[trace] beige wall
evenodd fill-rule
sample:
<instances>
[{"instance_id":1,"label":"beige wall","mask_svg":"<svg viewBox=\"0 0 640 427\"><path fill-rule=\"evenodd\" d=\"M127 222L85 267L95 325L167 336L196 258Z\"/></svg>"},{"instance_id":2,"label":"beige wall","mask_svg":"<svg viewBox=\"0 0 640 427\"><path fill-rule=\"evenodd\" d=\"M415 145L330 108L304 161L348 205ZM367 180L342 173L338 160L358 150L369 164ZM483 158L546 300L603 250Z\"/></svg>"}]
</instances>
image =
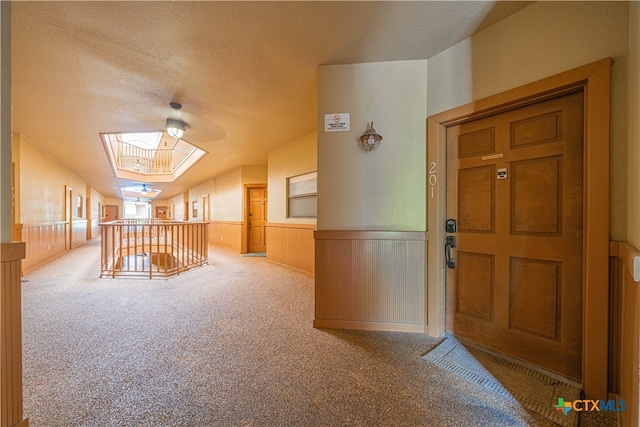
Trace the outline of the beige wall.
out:
<instances>
[{"instance_id":1,"label":"beige wall","mask_svg":"<svg viewBox=\"0 0 640 427\"><path fill-rule=\"evenodd\" d=\"M63 166L57 161L41 150L25 136L20 134L14 134L15 141L14 146L18 152L13 154L19 156L16 173L20 178L19 183L20 187L16 189L16 196L19 207L19 217L17 213L16 221L25 224L54 222L65 220L65 186L72 187L74 202L73 217L77 219L77 212L75 208L75 200L78 195L82 196L86 206L86 194L87 188L86 183ZM86 208L85 206L82 218L86 219Z\"/></svg>"},{"instance_id":2,"label":"beige wall","mask_svg":"<svg viewBox=\"0 0 640 427\"><path fill-rule=\"evenodd\" d=\"M628 107L629 139L628 160L629 158L627 184L628 206L627 221L628 231L626 240L636 248L640 248L640 120L640 2L631 2L629 13L629 45L628 76L629 80L628 89L629 96Z\"/></svg>"},{"instance_id":3,"label":"beige wall","mask_svg":"<svg viewBox=\"0 0 640 427\"><path fill-rule=\"evenodd\" d=\"M183 220L184 210L184 203L185 197L189 197L185 193L181 193L171 198L166 201L166 205L171 211L171 215L169 219L178 220Z\"/></svg>"},{"instance_id":4,"label":"beige wall","mask_svg":"<svg viewBox=\"0 0 640 427\"><path fill-rule=\"evenodd\" d=\"M213 189L210 198L210 202L212 209L210 213L212 220L221 221L231 221L242 222L244 213L244 185L249 184L262 184L267 182L267 165L259 166L239 166L225 173L215 177L213 180Z\"/></svg>"},{"instance_id":5,"label":"beige wall","mask_svg":"<svg viewBox=\"0 0 640 427\"><path fill-rule=\"evenodd\" d=\"M425 163L426 159L425 128L427 89L427 61L423 60L319 67L318 100L318 230L388 230L405 231L425 230L426 224ZM350 113L351 124L349 132L324 132L324 114ZM370 121L383 139L377 151L365 152L359 144L359 139Z\"/></svg>"},{"instance_id":6,"label":"beige wall","mask_svg":"<svg viewBox=\"0 0 640 427\"><path fill-rule=\"evenodd\" d=\"M97 238L100 234L100 229L99 224L102 218L102 208L104 205L104 197L98 192L89 186L87 184L86 193L88 196L88 200L86 201L87 211L87 218L90 222L87 227L87 238L90 239Z\"/></svg>"},{"instance_id":7,"label":"beige wall","mask_svg":"<svg viewBox=\"0 0 640 427\"><path fill-rule=\"evenodd\" d=\"M82 180L56 160L43 151L25 136L17 133L12 136L12 159L16 166L16 237L26 243L26 256L22 263L23 272L27 272L31 269L70 249L74 249L100 234L99 223L101 214L100 208L106 201L101 194L91 188ZM72 189L71 222L66 220L66 188ZM82 197L82 212L78 215L78 196Z\"/></svg>"},{"instance_id":8,"label":"beige wall","mask_svg":"<svg viewBox=\"0 0 640 427\"><path fill-rule=\"evenodd\" d=\"M243 185L254 184L263 184L267 183L267 165L252 165L248 166L242 166L242 181Z\"/></svg>"},{"instance_id":9,"label":"beige wall","mask_svg":"<svg viewBox=\"0 0 640 427\"><path fill-rule=\"evenodd\" d=\"M89 186L87 186L87 193L89 196L89 205L88 209L90 209L90 219L93 220L98 220L98 221L102 218L102 214L101 210L104 205L104 197L98 192Z\"/></svg>"},{"instance_id":10,"label":"beige wall","mask_svg":"<svg viewBox=\"0 0 640 427\"><path fill-rule=\"evenodd\" d=\"M190 220L197 221L203 221L203 214L205 210L203 204L203 198L209 194L209 220L213 219L212 218L211 213L211 208L212 204L210 195L214 192L214 179L210 179L189 190L189 216ZM197 216L193 216L193 201L197 201L198 205Z\"/></svg>"},{"instance_id":11,"label":"beige wall","mask_svg":"<svg viewBox=\"0 0 640 427\"><path fill-rule=\"evenodd\" d=\"M215 177L214 182L214 195L212 198L212 219L220 221L243 221L243 202L242 179L242 168L239 166L221 175Z\"/></svg>"},{"instance_id":12,"label":"beige wall","mask_svg":"<svg viewBox=\"0 0 640 427\"><path fill-rule=\"evenodd\" d=\"M615 61L612 70L612 162L614 166L611 170L611 234L614 239L625 240L626 233L627 173L626 159L628 154L626 139L627 129L627 57L628 45L627 22L628 4L615 2L537 2L436 56L429 60L428 101L428 114L432 115L488 96L611 56Z\"/></svg>"},{"instance_id":13,"label":"beige wall","mask_svg":"<svg viewBox=\"0 0 640 427\"><path fill-rule=\"evenodd\" d=\"M317 131L275 149L268 153L268 188L269 194L268 219L270 223L315 224L316 218L287 218L287 178L315 171L317 170Z\"/></svg>"}]
</instances>

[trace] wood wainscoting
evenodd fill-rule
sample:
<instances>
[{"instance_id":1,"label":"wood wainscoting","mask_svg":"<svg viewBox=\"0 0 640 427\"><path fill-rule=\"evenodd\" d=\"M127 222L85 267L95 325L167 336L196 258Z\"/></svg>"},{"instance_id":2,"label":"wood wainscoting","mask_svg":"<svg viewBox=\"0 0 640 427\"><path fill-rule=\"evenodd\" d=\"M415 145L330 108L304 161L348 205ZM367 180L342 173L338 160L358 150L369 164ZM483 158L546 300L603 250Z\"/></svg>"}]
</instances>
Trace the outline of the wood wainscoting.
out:
<instances>
[{"instance_id":1,"label":"wood wainscoting","mask_svg":"<svg viewBox=\"0 0 640 427\"><path fill-rule=\"evenodd\" d=\"M21 228L22 232L21 241L26 243L26 256L22 264L23 273L39 265L64 253L66 246L66 228L69 224L65 221L58 222L23 224Z\"/></svg>"},{"instance_id":2,"label":"wood wainscoting","mask_svg":"<svg viewBox=\"0 0 640 427\"><path fill-rule=\"evenodd\" d=\"M88 227L88 232L87 239L93 239L99 237L100 237L100 230L101 232L100 224L100 220L96 219L92 219L90 222L90 227Z\"/></svg>"},{"instance_id":3,"label":"wood wainscoting","mask_svg":"<svg viewBox=\"0 0 640 427\"><path fill-rule=\"evenodd\" d=\"M315 231L316 272L315 277L315 312L314 327L412 332L423 333L425 329L425 268L426 232L378 231L323 231Z\"/></svg>"},{"instance_id":4,"label":"wood wainscoting","mask_svg":"<svg viewBox=\"0 0 640 427\"><path fill-rule=\"evenodd\" d=\"M19 224L15 227L21 229L21 241L26 243L26 256L22 263L23 274L33 268L64 253L69 247L69 238L71 243L70 247L73 249L87 242L87 231L88 221L84 219L74 219L72 223L72 233L70 238L67 232L69 225L68 221L62 221L42 223Z\"/></svg>"},{"instance_id":5,"label":"wood wainscoting","mask_svg":"<svg viewBox=\"0 0 640 427\"><path fill-rule=\"evenodd\" d=\"M315 255L314 232L316 228L315 224L268 223L266 228L267 258L269 261L277 263L311 277L315 275Z\"/></svg>"},{"instance_id":6,"label":"wood wainscoting","mask_svg":"<svg viewBox=\"0 0 640 427\"><path fill-rule=\"evenodd\" d=\"M234 251L240 253L243 247L242 222L226 221L209 221L209 243L217 245Z\"/></svg>"},{"instance_id":7,"label":"wood wainscoting","mask_svg":"<svg viewBox=\"0 0 640 427\"><path fill-rule=\"evenodd\" d=\"M0 425L5 426L26 427L29 421L23 418L22 352L21 294L21 262L25 257L26 253L24 241L14 243L1 243L1 284L0 311L2 315L0 319L1 352L0 387L2 391L0 395Z\"/></svg>"},{"instance_id":8,"label":"wood wainscoting","mask_svg":"<svg viewBox=\"0 0 640 427\"><path fill-rule=\"evenodd\" d=\"M610 356L610 390L619 395L619 399L625 401L626 410L621 413L623 427L628 427L640 425L640 326L640 250L625 242L612 242L610 246L611 267L610 300L611 307Z\"/></svg>"},{"instance_id":9,"label":"wood wainscoting","mask_svg":"<svg viewBox=\"0 0 640 427\"><path fill-rule=\"evenodd\" d=\"M71 249L74 249L83 244L87 243L87 233L88 221L85 219L74 219L72 223L72 244Z\"/></svg>"}]
</instances>

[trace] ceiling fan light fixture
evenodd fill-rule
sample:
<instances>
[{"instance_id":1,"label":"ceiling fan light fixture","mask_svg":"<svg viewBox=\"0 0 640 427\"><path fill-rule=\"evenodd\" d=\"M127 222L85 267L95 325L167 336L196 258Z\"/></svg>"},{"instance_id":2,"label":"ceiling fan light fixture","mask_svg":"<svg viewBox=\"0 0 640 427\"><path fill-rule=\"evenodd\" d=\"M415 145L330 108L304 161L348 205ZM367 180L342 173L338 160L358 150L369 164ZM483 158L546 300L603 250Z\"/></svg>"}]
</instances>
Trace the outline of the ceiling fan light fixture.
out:
<instances>
[{"instance_id":1,"label":"ceiling fan light fixture","mask_svg":"<svg viewBox=\"0 0 640 427\"><path fill-rule=\"evenodd\" d=\"M186 127L186 123L181 120L177 119L167 118L165 126L167 134L172 137L176 139L181 139L184 134Z\"/></svg>"}]
</instances>

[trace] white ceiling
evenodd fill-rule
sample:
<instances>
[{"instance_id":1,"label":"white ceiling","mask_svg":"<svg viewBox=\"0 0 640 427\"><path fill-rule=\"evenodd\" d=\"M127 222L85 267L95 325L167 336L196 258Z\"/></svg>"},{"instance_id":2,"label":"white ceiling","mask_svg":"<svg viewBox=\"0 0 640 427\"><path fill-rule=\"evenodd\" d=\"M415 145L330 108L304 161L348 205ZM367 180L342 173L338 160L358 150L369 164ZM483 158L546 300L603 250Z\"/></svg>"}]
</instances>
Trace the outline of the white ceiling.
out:
<instances>
[{"instance_id":1,"label":"white ceiling","mask_svg":"<svg viewBox=\"0 0 640 427\"><path fill-rule=\"evenodd\" d=\"M121 197L120 188L136 183L115 178L98 135L103 132L134 132L163 130L166 118L173 113L168 102L179 101L184 107L177 115L190 125L184 139L210 153L193 168L174 183L152 185L163 190L161 198L169 198L237 166L266 164L267 152L316 130L316 85L318 65L427 59L522 8L531 2L456 1L382 2L317 2L153 1L62 2L14 1L12 5L12 119L14 132L20 132L106 197Z\"/></svg>"}]
</instances>

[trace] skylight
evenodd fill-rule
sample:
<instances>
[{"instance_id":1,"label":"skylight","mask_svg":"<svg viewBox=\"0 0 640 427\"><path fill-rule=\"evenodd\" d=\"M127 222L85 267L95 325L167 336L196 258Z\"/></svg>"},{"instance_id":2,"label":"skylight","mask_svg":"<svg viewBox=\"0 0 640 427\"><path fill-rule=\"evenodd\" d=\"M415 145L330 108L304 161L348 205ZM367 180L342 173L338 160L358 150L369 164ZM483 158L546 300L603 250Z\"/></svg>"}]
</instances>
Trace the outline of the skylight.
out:
<instances>
[{"instance_id":1,"label":"skylight","mask_svg":"<svg viewBox=\"0 0 640 427\"><path fill-rule=\"evenodd\" d=\"M144 149L157 149L159 146L162 138L163 132L151 132L147 133L130 133L120 134L120 140L131 145Z\"/></svg>"},{"instance_id":2,"label":"skylight","mask_svg":"<svg viewBox=\"0 0 640 427\"><path fill-rule=\"evenodd\" d=\"M172 182L193 166L206 152L182 139L174 139L165 132L149 132L145 133L104 133L100 134L105 150L114 170L116 177L141 181L154 182Z\"/></svg>"}]
</instances>

